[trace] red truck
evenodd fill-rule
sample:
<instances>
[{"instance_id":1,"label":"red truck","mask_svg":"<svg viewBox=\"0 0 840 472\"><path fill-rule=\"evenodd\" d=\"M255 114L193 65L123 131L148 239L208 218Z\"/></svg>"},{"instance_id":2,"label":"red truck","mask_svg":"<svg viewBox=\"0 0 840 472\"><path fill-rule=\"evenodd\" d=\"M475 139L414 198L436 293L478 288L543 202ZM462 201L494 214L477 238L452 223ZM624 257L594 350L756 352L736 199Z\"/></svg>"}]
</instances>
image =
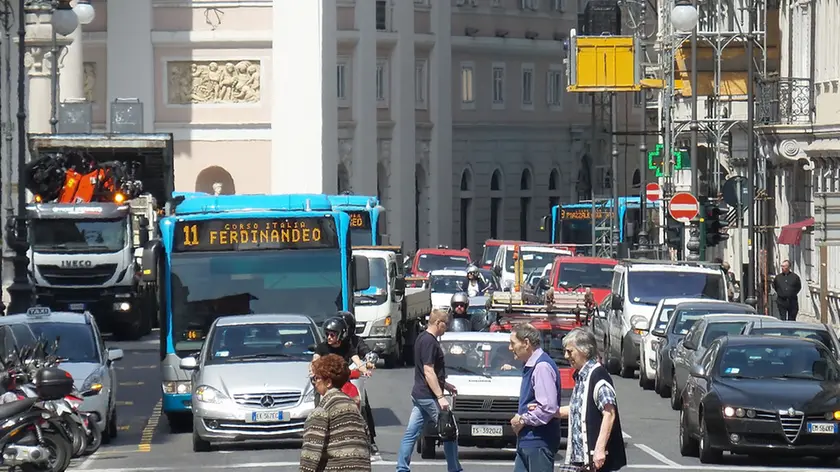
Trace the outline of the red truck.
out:
<instances>
[{"instance_id":1,"label":"red truck","mask_svg":"<svg viewBox=\"0 0 840 472\"><path fill-rule=\"evenodd\" d=\"M549 285L557 293L570 292L577 292L584 293L590 288L596 304L600 304L610 294L614 268L617 263L616 259L589 257L573 257L562 256L555 258L548 279Z\"/></svg>"},{"instance_id":2,"label":"red truck","mask_svg":"<svg viewBox=\"0 0 840 472\"><path fill-rule=\"evenodd\" d=\"M407 274L414 278L428 277L429 272L436 270L449 269L466 269L471 263L471 257L470 252L467 248L458 250L444 247L437 248L428 248L418 249L413 259L411 267Z\"/></svg>"}]
</instances>

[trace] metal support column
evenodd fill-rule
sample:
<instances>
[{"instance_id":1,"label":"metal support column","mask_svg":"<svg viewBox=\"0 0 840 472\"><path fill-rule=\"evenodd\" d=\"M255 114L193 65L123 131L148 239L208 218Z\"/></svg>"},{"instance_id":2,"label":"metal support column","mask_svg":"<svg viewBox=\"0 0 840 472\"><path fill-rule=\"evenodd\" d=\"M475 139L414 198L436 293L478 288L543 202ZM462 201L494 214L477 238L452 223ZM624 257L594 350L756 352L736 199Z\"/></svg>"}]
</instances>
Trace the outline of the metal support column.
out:
<instances>
[{"instance_id":1,"label":"metal support column","mask_svg":"<svg viewBox=\"0 0 840 472\"><path fill-rule=\"evenodd\" d=\"M756 283L756 272L754 248L756 234L755 229L755 185L756 177L754 117L755 107L755 80L754 53L755 39L754 35L755 25L755 0L749 3L748 13L747 58L748 75L747 80L747 139L747 176L748 194L752 203L748 211L748 234L747 243L748 247L747 270L747 280L741 290L746 290L746 303L754 306L758 303L755 295Z\"/></svg>"},{"instance_id":2,"label":"metal support column","mask_svg":"<svg viewBox=\"0 0 840 472\"><path fill-rule=\"evenodd\" d=\"M692 92L691 102L690 151L691 193L699 199L699 174L698 141L698 133L699 127L697 110L698 106L698 96L699 92L698 88L697 57L697 32L698 28L696 25L692 32L690 40L691 51L690 68L690 77ZM697 217L690 223L689 236L689 240L686 246L689 252L687 256L687 260L694 261L700 260L700 251L701 247L700 230L701 230ZM695 9L698 8L697 0L693 0L692 3ZM702 206L699 210L703 211Z\"/></svg>"},{"instance_id":3,"label":"metal support column","mask_svg":"<svg viewBox=\"0 0 840 472\"><path fill-rule=\"evenodd\" d=\"M647 174L648 170L646 141L647 137L647 93L644 88L641 92L637 92L642 94L642 129L639 146L640 156L640 220L639 222L640 230L638 234L638 246L643 249L649 245L649 236L647 230L646 211L646 199ZM639 28L641 61L645 64L647 62L646 45L647 38L646 25L646 1L640 2L640 24ZM643 69L643 77L646 73Z\"/></svg>"},{"instance_id":4,"label":"metal support column","mask_svg":"<svg viewBox=\"0 0 840 472\"><path fill-rule=\"evenodd\" d=\"M618 169L618 155L619 155L617 131L617 111L616 92L611 92L609 96L610 116L611 152L611 161L610 184L612 195L612 209L611 213L612 217L612 228L611 249L613 257L617 259L619 255L620 230L618 213L619 205L619 198L617 181Z\"/></svg>"}]
</instances>

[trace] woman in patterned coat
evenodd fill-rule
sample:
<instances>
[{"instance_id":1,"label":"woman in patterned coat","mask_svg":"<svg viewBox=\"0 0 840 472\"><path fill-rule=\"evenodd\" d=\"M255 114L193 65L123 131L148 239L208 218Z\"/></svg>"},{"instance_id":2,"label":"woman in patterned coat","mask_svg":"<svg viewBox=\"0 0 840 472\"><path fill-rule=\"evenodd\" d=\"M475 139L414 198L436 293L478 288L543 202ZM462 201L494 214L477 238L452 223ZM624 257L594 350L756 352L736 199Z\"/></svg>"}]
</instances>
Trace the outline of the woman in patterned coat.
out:
<instances>
[{"instance_id":1,"label":"woman in patterned coat","mask_svg":"<svg viewBox=\"0 0 840 472\"><path fill-rule=\"evenodd\" d=\"M310 380L321 398L320 403L306 420L300 462L300 472L371 472L370 445L364 421L355 402L340 390L348 380L350 373L347 363L339 355L329 354L312 362Z\"/></svg>"}]
</instances>

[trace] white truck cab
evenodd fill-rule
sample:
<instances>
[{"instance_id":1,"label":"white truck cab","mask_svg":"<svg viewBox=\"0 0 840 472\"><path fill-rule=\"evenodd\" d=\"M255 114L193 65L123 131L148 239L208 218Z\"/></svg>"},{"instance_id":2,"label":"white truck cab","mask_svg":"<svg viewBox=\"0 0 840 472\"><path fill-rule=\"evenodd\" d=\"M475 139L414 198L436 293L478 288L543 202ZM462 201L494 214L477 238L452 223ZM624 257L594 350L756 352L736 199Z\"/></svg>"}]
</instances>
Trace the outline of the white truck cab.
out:
<instances>
[{"instance_id":1,"label":"white truck cab","mask_svg":"<svg viewBox=\"0 0 840 472\"><path fill-rule=\"evenodd\" d=\"M629 379L639 367L641 336L647 329L652 315L660 301L665 298L689 298L712 299L726 301L728 292L728 281L718 264L701 262L639 260L622 260L615 266L611 288L611 302L608 308L604 341L605 363L610 372Z\"/></svg>"},{"instance_id":2,"label":"white truck cab","mask_svg":"<svg viewBox=\"0 0 840 472\"><path fill-rule=\"evenodd\" d=\"M521 245L519 248L519 256L523 263L523 274L529 274L532 270L545 267L547 264L551 264L557 256L573 256L574 254L567 249L545 246L529 246ZM514 255L516 246L507 244L499 247L492 265L492 271L499 277L502 290L508 291L514 287L515 280L514 261L515 263Z\"/></svg>"},{"instance_id":3,"label":"white truck cab","mask_svg":"<svg viewBox=\"0 0 840 472\"><path fill-rule=\"evenodd\" d=\"M420 326L431 309L431 303L428 288L406 288L405 280L402 269L402 257L398 250L384 247L380 248L353 249L353 255L362 255L368 259L370 270L370 288L354 293L355 328L357 335L364 339L371 349L380 349L387 367L395 367L401 365L403 360L410 358L413 351L413 340L421 330Z\"/></svg>"}]
</instances>

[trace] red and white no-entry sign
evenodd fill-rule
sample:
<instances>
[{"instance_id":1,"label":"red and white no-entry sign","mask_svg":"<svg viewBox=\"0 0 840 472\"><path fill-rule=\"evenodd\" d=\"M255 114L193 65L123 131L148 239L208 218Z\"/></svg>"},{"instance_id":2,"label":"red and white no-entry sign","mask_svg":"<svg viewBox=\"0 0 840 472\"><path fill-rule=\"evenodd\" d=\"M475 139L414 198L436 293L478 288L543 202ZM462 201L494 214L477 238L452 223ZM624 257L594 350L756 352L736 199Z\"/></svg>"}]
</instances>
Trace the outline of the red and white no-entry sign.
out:
<instances>
[{"instance_id":1,"label":"red and white no-entry sign","mask_svg":"<svg viewBox=\"0 0 840 472\"><path fill-rule=\"evenodd\" d=\"M660 200L662 196L661 188L658 183L648 183L646 186L646 197L647 201L654 203Z\"/></svg>"},{"instance_id":2,"label":"red and white no-entry sign","mask_svg":"<svg viewBox=\"0 0 840 472\"><path fill-rule=\"evenodd\" d=\"M682 192L681 193L677 193L671 198L669 206L669 213L676 221L687 222L695 218L699 213L699 203L696 197L690 193Z\"/></svg>"}]
</instances>

